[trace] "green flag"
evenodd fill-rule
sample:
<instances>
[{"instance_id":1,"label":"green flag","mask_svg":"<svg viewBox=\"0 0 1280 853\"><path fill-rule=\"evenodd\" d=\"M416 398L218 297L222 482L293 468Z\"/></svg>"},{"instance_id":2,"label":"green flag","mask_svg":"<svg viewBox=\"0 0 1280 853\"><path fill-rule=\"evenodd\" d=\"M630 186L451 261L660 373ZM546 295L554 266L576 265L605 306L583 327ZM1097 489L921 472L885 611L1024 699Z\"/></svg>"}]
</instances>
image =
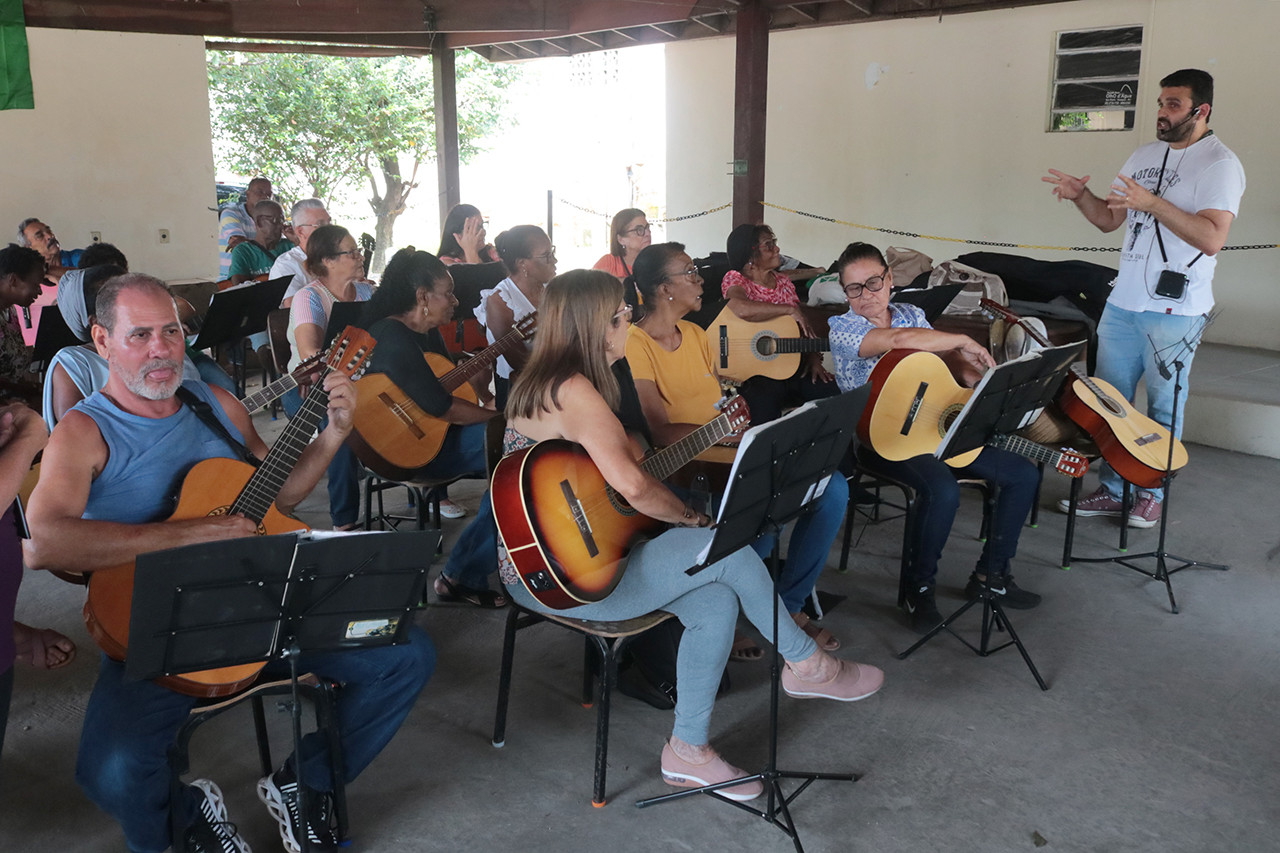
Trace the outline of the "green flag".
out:
<instances>
[{"instance_id":1,"label":"green flag","mask_svg":"<svg viewBox=\"0 0 1280 853\"><path fill-rule=\"evenodd\" d=\"M0 0L0 109L34 109L33 84L31 74L22 0Z\"/></svg>"}]
</instances>

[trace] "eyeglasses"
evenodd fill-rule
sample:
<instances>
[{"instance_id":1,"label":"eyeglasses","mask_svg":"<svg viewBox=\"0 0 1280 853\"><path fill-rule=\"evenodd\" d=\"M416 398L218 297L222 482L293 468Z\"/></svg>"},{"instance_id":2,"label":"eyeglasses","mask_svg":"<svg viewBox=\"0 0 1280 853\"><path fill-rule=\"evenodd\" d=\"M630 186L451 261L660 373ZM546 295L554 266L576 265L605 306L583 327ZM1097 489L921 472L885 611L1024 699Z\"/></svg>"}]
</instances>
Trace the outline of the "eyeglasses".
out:
<instances>
[{"instance_id":1,"label":"eyeglasses","mask_svg":"<svg viewBox=\"0 0 1280 853\"><path fill-rule=\"evenodd\" d=\"M357 249L335 252L328 257L335 258L345 256L349 257L353 259L363 261L363 251L357 248Z\"/></svg>"},{"instance_id":2,"label":"eyeglasses","mask_svg":"<svg viewBox=\"0 0 1280 853\"><path fill-rule=\"evenodd\" d=\"M282 216L259 216L255 218L255 222L265 222L271 224L283 224L284 220Z\"/></svg>"},{"instance_id":3,"label":"eyeglasses","mask_svg":"<svg viewBox=\"0 0 1280 853\"><path fill-rule=\"evenodd\" d=\"M648 224L642 224L633 228L619 232L623 235L644 236L651 232L651 226Z\"/></svg>"},{"instance_id":4,"label":"eyeglasses","mask_svg":"<svg viewBox=\"0 0 1280 853\"><path fill-rule=\"evenodd\" d=\"M664 279L670 279L682 277L692 278L699 277L699 273L696 267L692 267L677 273L668 273L664 275Z\"/></svg>"},{"instance_id":5,"label":"eyeglasses","mask_svg":"<svg viewBox=\"0 0 1280 853\"><path fill-rule=\"evenodd\" d=\"M629 305L619 310L613 315L612 324L616 327L619 323L620 320L625 319L629 324L633 311L633 307Z\"/></svg>"},{"instance_id":6,"label":"eyeglasses","mask_svg":"<svg viewBox=\"0 0 1280 853\"><path fill-rule=\"evenodd\" d=\"M871 292L878 292L883 289L889 270L886 268L883 274L870 277L865 282L842 285L843 290L848 298L853 299L859 298L862 294L864 290Z\"/></svg>"},{"instance_id":7,"label":"eyeglasses","mask_svg":"<svg viewBox=\"0 0 1280 853\"><path fill-rule=\"evenodd\" d=\"M778 249L778 244L776 239L770 239L770 240L757 244L757 250L763 250L774 251Z\"/></svg>"},{"instance_id":8,"label":"eyeglasses","mask_svg":"<svg viewBox=\"0 0 1280 853\"><path fill-rule=\"evenodd\" d=\"M534 255L532 257L546 263L552 263L556 258L556 248L553 244L548 252Z\"/></svg>"},{"instance_id":9,"label":"eyeglasses","mask_svg":"<svg viewBox=\"0 0 1280 853\"><path fill-rule=\"evenodd\" d=\"M296 224L294 226L295 230L301 228L309 228L314 229L332 224L331 220L325 220L321 222Z\"/></svg>"}]
</instances>

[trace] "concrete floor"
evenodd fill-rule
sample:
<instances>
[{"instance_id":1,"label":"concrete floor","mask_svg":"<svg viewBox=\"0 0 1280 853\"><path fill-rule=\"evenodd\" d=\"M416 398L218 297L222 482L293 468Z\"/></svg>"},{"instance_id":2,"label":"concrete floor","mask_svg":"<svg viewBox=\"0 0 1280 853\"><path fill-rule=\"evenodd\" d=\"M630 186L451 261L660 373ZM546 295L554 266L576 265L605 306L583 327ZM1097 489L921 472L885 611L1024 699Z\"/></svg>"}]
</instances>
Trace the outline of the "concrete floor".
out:
<instances>
[{"instance_id":1,"label":"concrete floor","mask_svg":"<svg viewBox=\"0 0 1280 853\"><path fill-rule=\"evenodd\" d=\"M1026 530L1015 569L1020 584L1045 595L1041 608L1011 617L1051 690L1042 693L1013 649L983 660L945 635L903 663L893 656L914 640L893 604L902 527L895 521L865 531L846 575L829 568L819 586L846 598L823 622L845 642L844 654L885 668L888 683L879 695L852 705L782 699L782 767L864 774L858 783L816 782L792 807L806 850L955 851L1236 851L1280 850L1276 721L1280 716L1280 591L1274 577L1280 538L1270 486L1280 480L1280 462L1192 445L1192 463L1174 488L1169 543L1172 551L1232 565L1230 571L1187 570L1172 578L1182 612L1172 615L1162 586L1124 568L1080 565L1059 570L1064 518L1050 508L1069 483L1055 474L1046 484L1040 527ZM522 633L505 749L490 746L503 615L459 606L431 606L419 618L439 646L439 670L391 747L349 789L355 850L612 850L789 850L790 840L758 819L706 797L639 811L633 801L669 791L659 778L658 756L671 716L623 696L614 705L607 807L596 810L590 801L594 713L578 706L581 642L560 629L541 627ZM74 665L57 673L19 669L0 783L0 849L8 851L112 851L124 848L116 825L84 799L71 778L83 707L95 676L97 655L80 622L81 589L32 573L23 585L18 618L61 629L81 645ZM273 822L255 798L256 763L248 710L223 716L197 735L192 768L220 783L242 835L260 851L280 849ZM717 703L712 742L732 761L755 770L767 756L767 666L733 663L731 692ZM977 554L978 499L965 497L940 578L941 606L960 605L959 591ZM1109 520L1084 520L1078 532L1078 554L1113 555L1117 527ZM1130 553L1155 546L1156 530L1133 532ZM475 483L455 487L453 496L474 510L479 491ZM308 520L322 524L323 490L304 504ZM277 745L286 743L285 715L277 714ZM960 628L975 636L978 619L968 615ZM463 522L448 522L447 541L453 542Z\"/></svg>"}]
</instances>

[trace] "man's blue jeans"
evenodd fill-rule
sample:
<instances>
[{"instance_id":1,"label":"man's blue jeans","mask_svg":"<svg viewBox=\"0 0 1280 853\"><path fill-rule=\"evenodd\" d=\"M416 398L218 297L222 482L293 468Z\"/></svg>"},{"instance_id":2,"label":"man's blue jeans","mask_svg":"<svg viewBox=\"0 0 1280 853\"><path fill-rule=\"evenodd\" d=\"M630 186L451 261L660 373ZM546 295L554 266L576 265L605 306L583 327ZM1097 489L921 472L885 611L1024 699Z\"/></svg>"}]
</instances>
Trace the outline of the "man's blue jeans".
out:
<instances>
[{"instance_id":1,"label":"man's blue jeans","mask_svg":"<svg viewBox=\"0 0 1280 853\"><path fill-rule=\"evenodd\" d=\"M129 850L139 853L159 853L170 847L168 748L197 700L148 681L125 681L123 664L104 657L86 711L75 777L90 799L121 824ZM436 654L430 638L417 626L411 628L408 644L328 653L305 653L298 659L300 671L317 673L341 683L337 704L346 780L351 782L391 740L434 671ZM327 741L313 732L303 738L299 779L313 790L326 791L331 788ZM187 823L193 818L199 799L189 787L183 808ZM276 678L288 675L287 663L271 663L263 675Z\"/></svg>"},{"instance_id":2,"label":"man's blue jeans","mask_svg":"<svg viewBox=\"0 0 1280 853\"><path fill-rule=\"evenodd\" d=\"M1181 437L1184 410L1188 392L1188 379L1194 352L1187 352L1180 344L1199 329L1204 320L1201 315L1186 316L1153 312L1133 312L1107 304L1097 329L1098 339L1097 376L1112 385L1128 400L1133 400L1139 379L1144 379L1148 398L1147 415L1167 428L1172 424L1176 405L1177 419L1176 437ZM1122 494L1123 482L1118 473L1104 463L1099 472L1100 484L1117 500ZM1157 353L1167 361L1177 355L1183 364L1181 393L1175 402L1175 365L1166 364L1171 377L1167 380L1161 375L1156 357ZM1158 500L1163 500L1163 489L1150 489L1150 493Z\"/></svg>"},{"instance_id":3,"label":"man's blue jeans","mask_svg":"<svg viewBox=\"0 0 1280 853\"><path fill-rule=\"evenodd\" d=\"M353 451L344 443L338 450L328 465L327 474L327 489L332 526L336 528L350 527L358 521L360 510L360 484L362 477L362 469ZM281 401L288 417L292 418L302 406L302 399L296 388L282 396ZM323 430L328 422L327 417L320 422L319 429Z\"/></svg>"}]
</instances>

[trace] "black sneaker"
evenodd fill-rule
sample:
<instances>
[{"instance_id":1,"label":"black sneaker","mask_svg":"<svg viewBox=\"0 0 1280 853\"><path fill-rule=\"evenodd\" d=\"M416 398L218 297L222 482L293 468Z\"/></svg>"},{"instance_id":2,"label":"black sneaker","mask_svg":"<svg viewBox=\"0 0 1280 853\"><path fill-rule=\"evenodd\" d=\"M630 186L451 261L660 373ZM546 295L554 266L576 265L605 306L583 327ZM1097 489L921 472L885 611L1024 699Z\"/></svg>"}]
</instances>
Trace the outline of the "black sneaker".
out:
<instances>
[{"instance_id":1,"label":"black sneaker","mask_svg":"<svg viewBox=\"0 0 1280 853\"><path fill-rule=\"evenodd\" d=\"M992 578L989 585L992 593L996 595L1002 606L1014 609L1032 609L1039 605L1042 599L1041 595L1019 588L1014 582L1011 574L996 578ZM974 572L970 578L964 590L966 598L972 598L977 597L983 585Z\"/></svg>"},{"instance_id":2,"label":"black sneaker","mask_svg":"<svg viewBox=\"0 0 1280 853\"><path fill-rule=\"evenodd\" d=\"M908 616L910 627L919 634L926 634L944 620L936 605L933 584L922 584L914 587L907 592L904 608Z\"/></svg>"},{"instance_id":3,"label":"black sneaker","mask_svg":"<svg viewBox=\"0 0 1280 853\"><path fill-rule=\"evenodd\" d=\"M286 764L272 774L260 779L257 790L259 798L267 807L270 814L277 821L284 846L291 853L300 853L301 848L298 842L298 827L302 822L299 815L299 785L292 769ZM306 822L310 848L314 851L336 851L337 840L331 828L332 802L330 793L308 790L309 814Z\"/></svg>"},{"instance_id":4,"label":"black sneaker","mask_svg":"<svg viewBox=\"0 0 1280 853\"><path fill-rule=\"evenodd\" d=\"M192 853L251 853L251 847L240 838L235 825L229 821L222 794L217 785L210 780L200 779L191 783L190 789L196 793L200 800L196 816L187 829L185 837L185 848Z\"/></svg>"}]
</instances>

